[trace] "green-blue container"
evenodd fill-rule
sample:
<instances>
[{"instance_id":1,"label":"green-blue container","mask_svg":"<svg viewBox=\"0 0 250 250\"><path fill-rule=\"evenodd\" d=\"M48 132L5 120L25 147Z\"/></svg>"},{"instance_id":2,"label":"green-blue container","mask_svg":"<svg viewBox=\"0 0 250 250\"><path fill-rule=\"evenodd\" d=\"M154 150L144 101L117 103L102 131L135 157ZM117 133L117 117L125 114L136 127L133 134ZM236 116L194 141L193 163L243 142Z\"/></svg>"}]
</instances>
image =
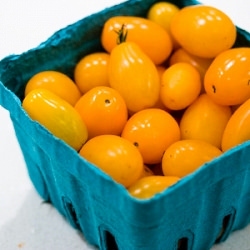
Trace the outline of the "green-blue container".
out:
<instances>
[{"instance_id":1,"label":"green-blue container","mask_svg":"<svg viewBox=\"0 0 250 250\"><path fill-rule=\"evenodd\" d=\"M73 227L79 229L90 243L104 250L118 249L123 250L185 250L203 250L210 249L215 242L224 241L232 231L243 228L250 223L250 142L245 143L225 153L217 159L205 165L197 171L182 180L162 193L149 200L137 200L128 195L127 191L98 169L87 162L65 143L55 137L42 126L28 117L21 104L23 98L25 85L30 77L41 70L57 70L65 73L72 77L75 65L86 54L101 50L100 35L103 23L110 17L116 15L134 15L145 16L149 7L158 0L131 0L124 3L117 5L85 18L60 30L39 46L20 55L12 55L0 61L0 104L9 111L19 143L25 159L29 175L37 191L45 201L49 201L62 215L66 217ZM250 34L238 28L238 36L235 46L250 46ZM171 1L180 7L198 3L194 1Z\"/></svg>"}]
</instances>

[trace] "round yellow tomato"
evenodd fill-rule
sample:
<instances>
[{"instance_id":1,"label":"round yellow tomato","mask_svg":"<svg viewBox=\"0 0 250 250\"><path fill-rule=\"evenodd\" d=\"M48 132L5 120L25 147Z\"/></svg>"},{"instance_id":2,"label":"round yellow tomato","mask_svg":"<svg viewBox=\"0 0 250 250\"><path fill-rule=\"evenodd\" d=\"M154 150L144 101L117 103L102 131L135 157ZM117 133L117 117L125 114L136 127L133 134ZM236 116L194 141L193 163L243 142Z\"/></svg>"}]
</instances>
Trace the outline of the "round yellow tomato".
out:
<instances>
[{"instance_id":1,"label":"round yellow tomato","mask_svg":"<svg viewBox=\"0 0 250 250\"><path fill-rule=\"evenodd\" d=\"M43 71L36 74L32 77L29 80L25 88L25 96L31 91L38 88L44 88L56 94L60 97L67 101L72 105L74 105L81 96L81 92L73 81L73 80L63 73L57 71L53 71L52 70L48 71Z\"/></svg>"},{"instance_id":2,"label":"round yellow tomato","mask_svg":"<svg viewBox=\"0 0 250 250\"><path fill-rule=\"evenodd\" d=\"M132 42L123 42L114 48L110 54L109 69L108 73L110 86L115 89L121 94L125 101L127 106L128 110L132 113L154 106L159 98L160 88L160 82L159 75L157 69L155 65L146 54L142 51L138 45Z\"/></svg>"},{"instance_id":3,"label":"round yellow tomato","mask_svg":"<svg viewBox=\"0 0 250 250\"><path fill-rule=\"evenodd\" d=\"M242 143L246 141L250 140L250 129L249 131L250 125L250 99L246 101L238 107L232 115L227 124L224 131L222 139L222 151L225 151Z\"/></svg>"},{"instance_id":4,"label":"round yellow tomato","mask_svg":"<svg viewBox=\"0 0 250 250\"><path fill-rule=\"evenodd\" d=\"M86 93L86 92L94 87L99 86L109 86L108 73L109 54L105 52L97 52L86 55L82 58L77 64L74 71L74 79L77 86L78 86L82 93Z\"/></svg>"},{"instance_id":5,"label":"round yellow tomato","mask_svg":"<svg viewBox=\"0 0 250 250\"><path fill-rule=\"evenodd\" d=\"M202 94L185 110L181 118L180 123L181 139L196 139L203 140L219 148L221 147L221 142L223 133L228 121L232 114L231 108L228 106L224 106L216 103L212 101L210 97L206 94Z\"/></svg>"},{"instance_id":6,"label":"round yellow tomato","mask_svg":"<svg viewBox=\"0 0 250 250\"><path fill-rule=\"evenodd\" d=\"M128 111L124 100L118 91L109 87L105 86L99 86L91 89L84 94L77 102L74 107L78 111L87 127L89 135L89 138L99 135L104 134L109 134L120 135L127 121L128 117Z\"/></svg>"},{"instance_id":7,"label":"round yellow tomato","mask_svg":"<svg viewBox=\"0 0 250 250\"><path fill-rule=\"evenodd\" d=\"M114 16L107 20L104 25L101 36L101 41L102 45L106 51L110 53L119 43L125 39L125 41L132 42L136 43L149 58L156 64L160 64L164 62L168 58L172 51L173 45L170 37L167 31L162 27L156 23L146 18L133 16ZM121 36L123 37L121 40Z\"/></svg>"},{"instance_id":8,"label":"round yellow tomato","mask_svg":"<svg viewBox=\"0 0 250 250\"><path fill-rule=\"evenodd\" d=\"M173 110L180 110L185 108L189 106L199 95L201 91L201 78L199 73L195 67L190 64L181 62L172 65L166 69L162 76L161 80L160 97L162 102L168 109Z\"/></svg>"},{"instance_id":9,"label":"round yellow tomato","mask_svg":"<svg viewBox=\"0 0 250 250\"><path fill-rule=\"evenodd\" d=\"M233 23L231 19L223 12L217 8L201 4L197 5L187 6L183 8L178 12L174 16L171 22L170 26L171 32L173 36L181 46L190 53L197 56L202 57L209 58L213 58L220 53L230 48L234 45L236 38L236 27Z\"/></svg>"},{"instance_id":10,"label":"round yellow tomato","mask_svg":"<svg viewBox=\"0 0 250 250\"><path fill-rule=\"evenodd\" d=\"M131 185L141 177L144 170L144 166L142 157L138 149L132 143L125 139L115 135L101 135L93 138L89 140L84 144L79 153L80 155L110 176L117 182L127 187Z\"/></svg>"},{"instance_id":11,"label":"round yellow tomato","mask_svg":"<svg viewBox=\"0 0 250 250\"><path fill-rule=\"evenodd\" d=\"M164 175L169 176L177 176L181 178L186 176L194 172L204 164L221 155L222 151L213 145L204 141L200 140L179 140L168 147L165 152L162 159L162 168Z\"/></svg>"},{"instance_id":12,"label":"round yellow tomato","mask_svg":"<svg viewBox=\"0 0 250 250\"><path fill-rule=\"evenodd\" d=\"M88 132L85 124L82 120L78 112L66 101L61 98L57 95L50 91L46 89L35 89L30 91L24 99L22 104L24 109L33 120L38 121L42 125L48 129L52 134L61 139L76 150L78 151L86 141L88 138Z\"/></svg>"},{"instance_id":13,"label":"round yellow tomato","mask_svg":"<svg viewBox=\"0 0 250 250\"><path fill-rule=\"evenodd\" d=\"M160 162L163 154L166 148L171 144L176 141L180 139L180 131L179 126L175 119L167 112L160 109L153 108L151 109L145 109L138 112L131 116L125 125L122 132L121 136L126 139L130 141L137 146L142 155L145 164L155 164Z\"/></svg>"},{"instance_id":14,"label":"round yellow tomato","mask_svg":"<svg viewBox=\"0 0 250 250\"><path fill-rule=\"evenodd\" d=\"M210 97L213 101L219 104L224 105L238 105L250 98L250 48L246 47L241 47L239 48L233 48L223 52L218 55L213 61L209 67L205 75L204 82L205 91Z\"/></svg>"},{"instance_id":15,"label":"round yellow tomato","mask_svg":"<svg viewBox=\"0 0 250 250\"><path fill-rule=\"evenodd\" d=\"M130 194L132 196L139 199L147 199L152 197L159 193L164 191L165 190L169 187L177 183L180 179L180 178L173 176L158 176L154 175L156 176L149 176L141 178L128 188L128 191Z\"/></svg>"}]
</instances>

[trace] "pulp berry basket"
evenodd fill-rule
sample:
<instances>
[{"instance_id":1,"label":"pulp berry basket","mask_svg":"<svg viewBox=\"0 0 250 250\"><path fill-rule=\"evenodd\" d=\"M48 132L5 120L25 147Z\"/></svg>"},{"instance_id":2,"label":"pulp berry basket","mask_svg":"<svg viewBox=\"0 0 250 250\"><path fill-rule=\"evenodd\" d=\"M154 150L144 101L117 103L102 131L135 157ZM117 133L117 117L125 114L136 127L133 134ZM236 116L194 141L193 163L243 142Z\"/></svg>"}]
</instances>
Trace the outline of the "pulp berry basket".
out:
<instances>
[{"instance_id":1,"label":"pulp berry basket","mask_svg":"<svg viewBox=\"0 0 250 250\"><path fill-rule=\"evenodd\" d=\"M73 227L79 229L84 235L88 242L102 249L137 250L168 249L172 250L177 249L200 250L210 249L214 243L224 241L232 231L245 227L250 221L250 142L244 143L228 151L218 158L203 166L199 170L183 179L163 192L148 200L138 200L131 197L125 189L100 170L86 161L74 150L54 136L38 123L30 119L21 104L24 94L25 85L30 77L41 70L57 70L63 72L72 77L75 65L86 54L102 50L100 42L100 35L103 24L109 17L116 15L132 15L145 16L149 8L157 0L130 0L87 17L58 31L44 43L20 55L11 55L0 62L0 104L9 111L16 135L25 159L30 178L35 188L44 200L51 202L56 209L66 218ZM250 46L250 35L238 27L238 34L235 46ZM172 2L180 7L198 3L194 1L177 0Z\"/></svg>"}]
</instances>

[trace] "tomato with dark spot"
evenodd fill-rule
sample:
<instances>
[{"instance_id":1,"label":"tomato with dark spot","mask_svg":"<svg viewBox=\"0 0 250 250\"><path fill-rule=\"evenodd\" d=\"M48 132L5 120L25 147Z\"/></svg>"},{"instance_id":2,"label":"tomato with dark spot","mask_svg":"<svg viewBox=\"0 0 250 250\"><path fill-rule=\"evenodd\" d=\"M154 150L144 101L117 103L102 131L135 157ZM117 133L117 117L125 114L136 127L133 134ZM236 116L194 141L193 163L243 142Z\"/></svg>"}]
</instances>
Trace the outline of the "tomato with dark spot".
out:
<instances>
[{"instance_id":1,"label":"tomato with dark spot","mask_svg":"<svg viewBox=\"0 0 250 250\"><path fill-rule=\"evenodd\" d=\"M216 56L206 72L204 79L204 84L205 90L212 100L217 103L223 105L237 105L241 104L245 101L250 98L250 87L249 83L250 75L250 48L246 47L242 47L238 48L233 48L225 51Z\"/></svg>"}]
</instances>

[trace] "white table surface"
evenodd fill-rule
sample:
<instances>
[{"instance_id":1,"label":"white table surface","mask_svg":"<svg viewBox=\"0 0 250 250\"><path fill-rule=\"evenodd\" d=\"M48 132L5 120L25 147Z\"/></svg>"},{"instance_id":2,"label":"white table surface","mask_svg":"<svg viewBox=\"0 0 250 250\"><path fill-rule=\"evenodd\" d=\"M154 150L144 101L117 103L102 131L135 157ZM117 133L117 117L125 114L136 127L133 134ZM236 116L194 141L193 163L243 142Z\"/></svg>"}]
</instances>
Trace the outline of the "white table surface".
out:
<instances>
[{"instance_id":1,"label":"white table surface","mask_svg":"<svg viewBox=\"0 0 250 250\"><path fill-rule=\"evenodd\" d=\"M0 106L0 222L0 250L13 250L17 249L32 250L89 250L94 248L84 241L84 237L72 228L68 224L50 204L43 204L41 199L34 189L28 177L24 161L7 111ZM93 0L89 1L65 0L55 0L49 1L43 0L0 0L0 59L10 54L18 54L36 46L53 34L53 32L90 14L122 1L116 0ZM239 26L250 31L249 6L245 0L203 0L204 3L208 3L221 9L231 16L234 22ZM232 233L225 243L214 246L212 250L246 250L250 249L250 226L243 230Z\"/></svg>"}]
</instances>

